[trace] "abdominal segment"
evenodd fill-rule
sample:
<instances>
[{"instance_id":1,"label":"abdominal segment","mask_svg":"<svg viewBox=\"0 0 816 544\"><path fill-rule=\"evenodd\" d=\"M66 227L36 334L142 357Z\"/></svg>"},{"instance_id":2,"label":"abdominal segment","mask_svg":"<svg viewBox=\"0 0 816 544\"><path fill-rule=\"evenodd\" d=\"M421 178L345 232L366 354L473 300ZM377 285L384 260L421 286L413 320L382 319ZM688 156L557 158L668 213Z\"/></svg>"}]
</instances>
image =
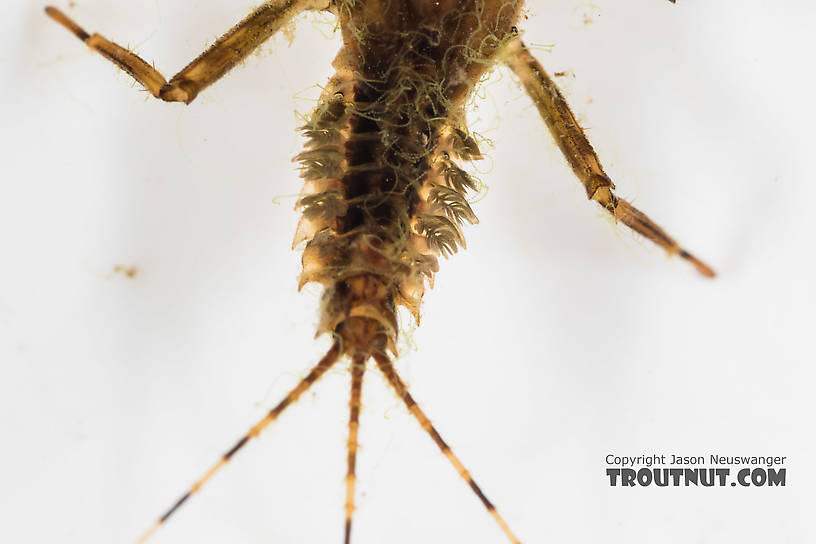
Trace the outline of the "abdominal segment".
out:
<instances>
[{"instance_id":1,"label":"abdominal segment","mask_svg":"<svg viewBox=\"0 0 816 544\"><path fill-rule=\"evenodd\" d=\"M306 150L297 156L305 184L298 204L303 213L293 244L306 242L300 283L317 282L325 286L318 330L340 335L346 352L367 354L388 349L394 352L398 332L396 306L404 306L419 320L421 299L427 286L432 286L440 255L449 256L465 245L462 224L478 221L465 196L477 186L459 164L482 156L465 123L464 105L498 48L511 37L516 8L506 10L483 2L460 3L455 6L398 0L385 3L371 2L341 3L337 8L345 43L333 64L337 71L302 131L307 139Z\"/></svg>"},{"instance_id":2,"label":"abdominal segment","mask_svg":"<svg viewBox=\"0 0 816 544\"><path fill-rule=\"evenodd\" d=\"M295 246L306 240L300 284L319 282L325 286L318 333L335 332L342 323L352 317L365 318L378 323L372 340L378 349L390 348L393 352L397 334L396 305L406 306L418 320L420 305L426 284L432 285L439 255L449 255L465 244L460 225L477 220L463 193L475 183L455 162L464 155L454 151L466 143L471 149L476 147L460 130L460 138L441 111L434 123L416 115L413 119L398 110L388 116L379 103L383 95L357 82L350 82L346 89L329 92L302 130L308 139L305 151L297 156L305 184L298 204L304 212L295 236Z\"/></svg>"}]
</instances>

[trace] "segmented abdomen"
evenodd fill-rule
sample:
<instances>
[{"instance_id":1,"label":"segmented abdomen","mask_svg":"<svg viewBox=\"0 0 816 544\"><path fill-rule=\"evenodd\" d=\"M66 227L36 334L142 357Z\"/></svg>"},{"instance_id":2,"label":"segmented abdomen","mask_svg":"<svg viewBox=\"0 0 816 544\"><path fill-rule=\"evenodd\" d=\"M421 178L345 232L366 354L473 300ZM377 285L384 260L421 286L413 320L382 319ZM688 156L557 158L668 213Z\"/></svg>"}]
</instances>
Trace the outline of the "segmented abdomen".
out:
<instances>
[{"instance_id":1,"label":"segmented abdomen","mask_svg":"<svg viewBox=\"0 0 816 544\"><path fill-rule=\"evenodd\" d=\"M394 352L398 332L396 306L405 306L417 319L426 284L432 287L439 254L447 256L465 244L460 226L477 220L464 194L476 184L455 162L480 157L478 147L462 125L462 110L452 111L443 98L428 90L433 78L397 78L401 86L369 83L347 73L334 76L320 103L302 130L307 139L306 150L294 159L300 163L304 187L298 204L304 213L295 235L294 246L306 241L300 285L315 281L325 286L318 333L336 333L343 339L344 351L369 353L387 348Z\"/></svg>"}]
</instances>

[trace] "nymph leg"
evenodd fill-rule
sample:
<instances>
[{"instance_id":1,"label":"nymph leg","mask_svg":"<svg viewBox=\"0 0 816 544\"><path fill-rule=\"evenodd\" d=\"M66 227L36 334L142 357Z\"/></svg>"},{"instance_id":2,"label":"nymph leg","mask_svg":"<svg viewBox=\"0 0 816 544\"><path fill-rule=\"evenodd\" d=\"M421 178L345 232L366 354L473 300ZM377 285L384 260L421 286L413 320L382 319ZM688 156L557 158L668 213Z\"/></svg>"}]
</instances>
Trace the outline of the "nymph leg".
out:
<instances>
[{"instance_id":1,"label":"nymph leg","mask_svg":"<svg viewBox=\"0 0 816 544\"><path fill-rule=\"evenodd\" d=\"M711 268L684 249L660 227L643 213L613 193L614 185L603 169L597 155L557 86L541 65L519 39L515 38L507 45L503 55L503 60L519 78L527 93L533 100L568 162L586 189L588 198L596 201L614 217L661 247L671 255L676 254L689 262L705 277L714 277L715 273Z\"/></svg>"},{"instance_id":2,"label":"nymph leg","mask_svg":"<svg viewBox=\"0 0 816 544\"><path fill-rule=\"evenodd\" d=\"M165 101L190 103L201 90L213 83L245 58L290 20L303 11L325 9L328 5L327 0L274 0L265 3L219 38L212 46L191 62L168 82L154 67L127 49L97 34L90 35L60 10L50 6L45 8L46 13L93 49L118 66L140 83L155 97Z\"/></svg>"}]
</instances>

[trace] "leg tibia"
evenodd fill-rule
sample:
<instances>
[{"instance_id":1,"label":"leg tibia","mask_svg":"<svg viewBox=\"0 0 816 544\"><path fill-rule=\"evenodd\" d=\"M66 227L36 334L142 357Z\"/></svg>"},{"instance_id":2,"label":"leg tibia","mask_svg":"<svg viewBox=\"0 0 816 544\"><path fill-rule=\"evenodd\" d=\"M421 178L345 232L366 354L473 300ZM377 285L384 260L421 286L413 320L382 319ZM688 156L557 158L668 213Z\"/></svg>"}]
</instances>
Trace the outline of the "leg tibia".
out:
<instances>
[{"instance_id":1,"label":"leg tibia","mask_svg":"<svg viewBox=\"0 0 816 544\"><path fill-rule=\"evenodd\" d=\"M139 82L155 97L165 101L190 103L200 91L216 81L245 58L295 16L306 10L325 8L329 2L322 0L274 0L265 3L221 37L208 49L167 82L160 72L137 55L98 34L89 34L61 11L53 7L45 8L46 13L93 49L121 68Z\"/></svg>"},{"instance_id":2,"label":"leg tibia","mask_svg":"<svg viewBox=\"0 0 816 544\"><path fill-rule=\"evenodd\" d=\"M603 169L597 155L562 94L552 79L519 39L514 39L505 47L504 60L519 78L527 93L533 100L542 117L571 167L584 186L588 197L596 201L620 221L663 248L671 255L677 254L694 265L697 270L707 278L715 275L712 269L683 249L662 229L644 214L613 193L614 185Z\"/></svg>"}]
</instances>

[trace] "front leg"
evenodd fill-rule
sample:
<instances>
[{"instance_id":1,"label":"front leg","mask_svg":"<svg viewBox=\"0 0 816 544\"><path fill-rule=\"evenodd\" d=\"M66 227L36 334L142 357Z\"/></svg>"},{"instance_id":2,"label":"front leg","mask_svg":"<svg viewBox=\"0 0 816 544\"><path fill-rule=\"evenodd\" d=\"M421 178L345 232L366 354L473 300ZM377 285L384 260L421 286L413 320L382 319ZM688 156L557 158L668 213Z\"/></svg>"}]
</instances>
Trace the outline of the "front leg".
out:
<instances>
[{"instance_id":1,"label":"front leg","mask_svg":"<svg viewBox=\"0 0 816 544\"><path fill-rule=\"evenodd\" d=\"M168 102L183 102L188 104L205 88L217 80L243 60L291 19L304 11L326 9L329 4L328 0L274 0L265 3L219 38L214 44L167 82L163 75L136 54L96 33L91 35L58 9L50 6L45 9L46 13L93 49L118 66L140 83L155 97Z\"/></svg>"},{"instance_id":2,"label":"front leg","mask_svg":"<svg viewBox=\"0 0 816 544\"><path fill-rule=\"evenodd\" d=\"M519 38L515 38L507 45L502 58L521 81L528 95L533 99L540 113L573 170L585 187L588 198L596 201L617 219L663 248L671 255L677 254L692 264L705 277L714 277L715 273L711 268L684 249L660 227L644 214L629 203L613 193L614 185L603 169L597 155L562 94L552 79Z\"/></svg>"}]
</instances>

